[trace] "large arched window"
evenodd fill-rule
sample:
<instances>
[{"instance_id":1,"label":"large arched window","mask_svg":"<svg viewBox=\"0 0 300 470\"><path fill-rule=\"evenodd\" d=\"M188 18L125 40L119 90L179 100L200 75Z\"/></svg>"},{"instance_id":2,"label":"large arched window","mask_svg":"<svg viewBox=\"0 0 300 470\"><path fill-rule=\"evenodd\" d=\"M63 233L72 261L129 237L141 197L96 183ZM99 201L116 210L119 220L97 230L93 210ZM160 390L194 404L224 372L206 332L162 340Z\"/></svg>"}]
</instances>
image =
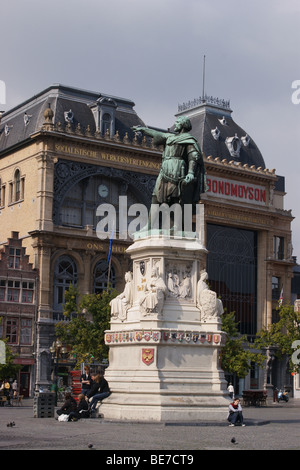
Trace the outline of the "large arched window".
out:
<instances>
[{"instance_id":1,"label":"large arched window","mask_svg":"<svg viewBox=\"0 0 300 470\"><path fill-rule=\"evenodd\" d=\"M79 227L91 226L95 229L99 220L96 214L98 206L104 203L112 205L116 212L116 231L118 230L119 214L119 197L126 194L128 208L135 203L141 202L129 188L125 182L121 182L117 179L110 178L98 175L94 175L84 179L76 184L68 191L60 208L59 223L66 226ZM128 217L128 223L135 217Z\"/></svg>"},{"instance_id":2,"label":"large arched window","mask_svg":"<svg viewBox=\"0 0 300 470\"><path fill-rule=\"evenodd\" d=\"M211 224L207 224L207 247L208 251L207 262L207 270L209 278L209 283L211 287L220 297L227 312L235 312L241 333L251 336L255 335L257 330L256 322L257 318L256 314L257 310L257 235L255 231L246 230L232 227L228 227Z\"/></svg>"},{"instance_id":3,"label":"large arched window","mask_svg":"<svg viewBox=\"0 0 300 470\"><path fill-rule=\"evenodd\" d=\"M55 264L54 271L54 290L53 307L54 311L62 312L63 306L65 302L65 290L69 289L70 284L77 285L78 274L77 270L77 266L75 262L71 257L67 256L62 256L58 258Z\"/></svg>"},{"instance_id":4,"label":"large arched window","mask_svg":"<svg viewBox=\"0 0 300 470\"><path fill-rule=\"evenodd\" d=\"M105 259L102 259L96 264L93 275L93 293L100 293L107 290L108 282L108 275L109 277L109 282L112 289L114 289L116 284L116 275L114 265L113 267L112 263L109 269L109 265Z\"/></svg>"}]
</instances>

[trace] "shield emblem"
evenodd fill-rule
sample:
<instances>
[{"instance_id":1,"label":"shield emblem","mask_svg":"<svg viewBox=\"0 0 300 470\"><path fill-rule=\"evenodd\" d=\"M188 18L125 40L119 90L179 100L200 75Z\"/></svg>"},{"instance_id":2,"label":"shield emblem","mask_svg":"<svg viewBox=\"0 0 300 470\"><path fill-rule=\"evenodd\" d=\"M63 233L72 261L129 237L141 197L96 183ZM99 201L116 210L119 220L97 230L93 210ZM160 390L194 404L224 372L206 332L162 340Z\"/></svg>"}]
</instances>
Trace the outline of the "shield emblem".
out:
<instances>
[{"instance_id":1,"label":"shield emblem","mask_svg":"<svg viewBox=\"0 0 300 470\"><path fill-rule=\"evenodd\" d=\"M151 337L151 333L149 332L145 332L144 335L144 339L147 341L149 341Z\"/></svg>"},{"instance_id":2,"label":"shield emblem","mask_svg":"<svg viewBox=\"0 0 300 470\"><path fill-rule=\"evenodd\" d=\"M219 343L220 341L220 336L218 335L214 335L214 343Z\"/></svg>"},{"instance_id":3,"label":"shield emblem","mask_svg":"<svg viewBox=\"0 0 300 470\"><path fill-rule=\"evenodd\" d=\"M193 340L196 344L197 340L198 342L199 334L193 334Z\"/></svg>"},{"instance_id":4,"label":"shield emblem","mask_svg":"<svg viewBox=\"0 0 300 470\"><path fill-rule=\"evenodd\" d=\"M164 331L163 334L163 338L166 342L169 338L169 332L168 331Z\"/></svg>"},{"instance_id":5,"label":"shield emblem","mask_svg":"<svg viewBox=\"0 0 300 470\"><path fill-rule=\"evenodd\" d=\"M137 341L141 341L143 336L141 332L136 332L136 339Z\"/></svg>"},{"instance_id":6,"label":"shield emblem","mask_svg":"<svg viewBox=\"0 0 300 470\"><path fill-rule=\"evenodd\" d=\"M201 334L200 341L202 343L204 343L206 339L206 335Z\"/></svg>"},{"instance_id":7,"label":"shield emblem","mask_svg":"<svg viewBox=\"0 0 300 470\"><path fill-rule=\"evenodd\" d=\"M152 333L152 337L155 342L159 341L160 336L158 331L156 331Z\"/></svg>"},{"instance_id":8,"label":"shield emblem","mask_svg":"<svg viewBox=\"0 0 300 470\"><path fill-rule=\"evenodd\" d=\"M182 342L184 337L184 333L182 332L178 332L177 337L178 341L181 342Z\"/></svg>"},{"instance_id":9,"label":"shield emblem","mask_svg":"<svg viewBox=\"0 0 300 470\"><path fill-rule=\"evenodd\" d=\"M144 261L140 261L140 271L142 275L143 277L145 273L145 263Z\"/></svg>"},{"instance_id":10,"label":"shield emblem","mask_svg":"<svg viewBox=\"0 0 300 470\"><path fill-rule=\"evenodd\" d=\"M111 334L106 334L106 342L109 343L111 342L112 338L111 339Z\"/></svg>"},{"instance_id":11,"label":"shield emblem","mask_svg":"<svg viewBox=\"0 0 300 470\"><path fill-rule=\"evenodd\" d=\"M212 340L212 335L210 334L208 334L207 336L207 340L210 344Z\"/></svg>"},{"instance_id":12,"label":"shield emblem","mask_svg":"<svg viewBox=\"0 0 300 470\"><path fill-rule=\"evenodd\" d=\"M177 333L175 332L176 333L172 332L171 335L171 341L174 341L172 342L176 341L177 337Z\"/></svg>"},{"instance_id":13,"label":"shield emblem","mask_svg":"<svg viewBox=\"0 0 300 470\"><path fill-rule=\"evenodd\" d=\"M153 363L154 361L154 348L142 348L142 361L144 364L149 365Z\"/></svg>"},{"instance_id":14,"label":"shield emblem","mask_svg":"<svg viewBox=\"0 0 300 470\"><path fill-rule=\"evenodd\" d=\"M204 317L207 318L216 316L217 308L217 300L216 293L210 290L206 290L202 292L201 297L202 313L204 313Z\"/></svg>"},{"instance_id":15,"label":"shield emblem","mask_svg":"<svg viewBox=\"0 0 300 470\"><path fill-rule=\"evenodd\" d=\"M191 340L191 333L186 333L185 336L185 340L188 342L192 341Z\"/></svg>"}]
</instances>

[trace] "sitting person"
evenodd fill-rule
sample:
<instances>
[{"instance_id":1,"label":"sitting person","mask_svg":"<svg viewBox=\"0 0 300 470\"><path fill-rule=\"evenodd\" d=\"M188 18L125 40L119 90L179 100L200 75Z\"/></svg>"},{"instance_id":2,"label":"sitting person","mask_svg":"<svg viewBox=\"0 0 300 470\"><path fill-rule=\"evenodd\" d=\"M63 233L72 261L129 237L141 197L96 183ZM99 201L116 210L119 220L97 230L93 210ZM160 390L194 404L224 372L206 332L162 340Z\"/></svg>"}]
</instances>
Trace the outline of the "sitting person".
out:
<instances>
[{"instance_id":1,"label":"sitting person","mask_svg":"<svg viewBox=\"0 0 300 470\"><path fill-rule=\"evenodd\" d=\"M100 375L98 374L92 374L91 377L91 386L90 390L86 393L86 397L89 399L95 395L98 391L99 389L100 379Z\"/></svg>"},{"instance_id":2,"label":"sitting person","mask_svg":"<svg viewBox=\"0 0 300 470\"><path fill-rule=\"evenodd\" d=\"M69 415L68 421L76 421L79 419L83 418L87 418L89 417L88 404L85 397L85 393L84 395L83 393L78 396L78 403L77 407L75 411L71 411Z\"/></svg>"},{"instance_id":3,"label":"sitting person","mask_svg":"<svg viewBox=\"0 0 300 470\"><path fill-rule=\"evenodd\" d=\"M236 399L229 405L228 416L227 418L230 423L229 426L235 426L238 421L241 425L244 426L243 420L242 407L239 399Z\"/></svg>"},{"instance_id":4,"label":"sitting person","mask_svg":"<svg viewBox=\"0 0 300 470\"><path fill-rule=\"evenodd\" d=\"M77 403L75 399L72 396L70 392L67 392L65 395L65 401L61 408L56 411L57 415L59 416L63 414L69 415L72 411L75 411L77 407Z\"/></svg>"},{"instance_id":5,"label":"sitting person","mask_svg":"<svg viewBox=\"0 0 300 470\"><path fill-rule=\"evenodd\" d=\"M90 393L87 394L88 398L91 398L89 406L89 408L92 413L96 411L96 407L97 403L110 395L110 391L108 383L104 378L104 376L99 374L98 376L94 378L94 384Z\"/></svg>"}]
</instances>

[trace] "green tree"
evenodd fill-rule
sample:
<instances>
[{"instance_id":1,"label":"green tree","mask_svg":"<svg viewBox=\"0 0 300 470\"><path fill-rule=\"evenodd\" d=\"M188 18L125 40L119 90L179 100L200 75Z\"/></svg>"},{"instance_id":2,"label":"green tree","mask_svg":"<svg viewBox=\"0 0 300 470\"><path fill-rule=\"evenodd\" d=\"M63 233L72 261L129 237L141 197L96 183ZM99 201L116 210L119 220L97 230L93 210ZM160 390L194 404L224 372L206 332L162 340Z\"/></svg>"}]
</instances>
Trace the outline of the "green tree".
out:
<instances>
[{"instance_id":1,"label":"green tree","mask_svg":"<svg viewBox=\"0 0 300 470\"><path fill-rule=\"evenodd\" d=\"M12 350L11 349L7 344L7 340L3 340L5 344L5 353L6 357L5 364L0 364L0 380L4 380L6 378L12 378L17 377L18 372L21 368L21 366L17 364L14 364L14 360L17 356L13 354Z\"/></svg>"},{"instance_id":2,"label":"green tree","mask_svg":"<svg viewBox=\"0 0 300 470\"><path fill-rule=\"evenodd\" d=\"M251 368L251 363L255 363L262 367L265 359L265 355L261 353L255 352L252 349L252 345L247 341L247 337L239 333L238 327L239 323L235 321L235 312L225 313L222 317L222 331L227 333L226 345L221 349L221 367L226 373L235 375L239 378L243 378L247 376Z\"/></svg>"},{"instance_id":3,"label":"green tree","mask_svg":"<svg viewBox=\"0 0 300 470\"><path fill-rule=\"evenodd\" d=\"M71 319L67 322L59 322L56 326L56 335L71 348L71 352L76 360L76 367L80 367L81 362L89 362L93 359L97 361L101 361L108 357L108 348L104 342L104 333L110 326L110 302L118 293L105 291L100 294L88 294L81 297L78 289L71 284L69 288L65 293L65 302L63 312L66 318Z\"/></svg>"},{"instance_id":4,"label":"green tree","mask_svg":"<svg viewBox=\"0 0 300 470\"><path fill-rule=\"evenodd\" d=\"M295 372L299 372L300 367L298 363L299 359L295 362L293 354L296 351L292 344L296 341L300 341L300 313L295 311L293 305L286 305L278 306L277 310L279 314L279 321L270 325L267 329L262 329L258 334L255 343L255 347L266 348L270 346L275 347L275 354L279 360L285 355L289 358L290 370Z\"/></svg>"}]
</instances>

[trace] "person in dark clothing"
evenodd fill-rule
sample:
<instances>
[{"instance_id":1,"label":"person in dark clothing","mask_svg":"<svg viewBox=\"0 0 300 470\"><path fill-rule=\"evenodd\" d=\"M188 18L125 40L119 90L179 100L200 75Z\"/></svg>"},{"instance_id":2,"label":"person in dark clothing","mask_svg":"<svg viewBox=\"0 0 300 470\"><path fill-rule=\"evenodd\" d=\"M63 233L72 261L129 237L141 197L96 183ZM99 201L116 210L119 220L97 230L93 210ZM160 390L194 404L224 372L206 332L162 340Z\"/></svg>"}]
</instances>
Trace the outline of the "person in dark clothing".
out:
<instances>
[{"instance_id":1,"label":"person in dark clothing","mask_svg":"<svg viewBox=\"0 0 300 470\"><path fill-rule=\"evenodd\" d=\"M84 369L84 373L82 374L81 375L80 379L82 390L81 390L84 395L88 395L86 394L90 391L92 384L92 379L89 366L85 366Z\"/></svg>"},{"instance_id":2,"label":"person in dark clothing","mask_svg":"<svg viewBox=\"0 0 300 470\"><path fill-rule=\"evenodd\" d=\"M92 387L91 391L87 396L93 399L90 401L89 408L93 414L95 411L98 401L101 401L109 396L111 392L110 391L108 383L104 377L102 376L104 375L99 375L93 378L94 382L94 384Z\"/></svg>"},{"instance_id":3,"label":"person in dark clothing","mask_svg":"<svg viewBox=\"0 0 300 470\"><path fill-rule=\"evenodd\" d=\"M56 411L57 415L59 416L63 414L67 414L68 415L73 411L75 411L77 407L77 403L75 399L72 397L71 393L67 392L65 395L65 401L61 408Z\"/></svg>"},{"instance_id":4,"label":"person in dark clothing","mask_svg":"<svg viewBox=\"0 0 300 470\"><path fill-rule=\"evenodd\" d=\"M84 394L80 394L78 397L78 404L76 410L70 412L68 421L76 421L79 419L84 418L88 418L90 414L88 410L88 402L87 402Z\"/></svg>"},{"instance_id":5,"label":"person in dark clothing","mask_svg":"<svg viewBox=\"0 0 300 470\"><path fill-rule=\"evenodd\" d=\"M91 387L89 391L87 392L86 397L89 399L94 396L98 392L100 384L101 377L100 374L96 374L98 375L92 375L91 378Z\"/></svg>"}]
</instances>

